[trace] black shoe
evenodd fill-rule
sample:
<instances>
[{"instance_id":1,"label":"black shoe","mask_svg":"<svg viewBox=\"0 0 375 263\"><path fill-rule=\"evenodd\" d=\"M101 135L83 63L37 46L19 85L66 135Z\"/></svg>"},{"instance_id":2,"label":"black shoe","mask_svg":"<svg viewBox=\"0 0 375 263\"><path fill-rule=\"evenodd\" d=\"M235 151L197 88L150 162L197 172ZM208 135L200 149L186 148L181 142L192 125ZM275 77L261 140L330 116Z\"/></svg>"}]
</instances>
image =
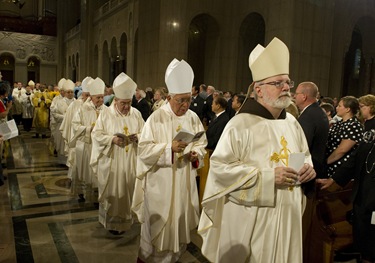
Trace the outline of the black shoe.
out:
<instances>
[{"instance_id":1,"label":"black shoe","mask_svg":"<svg viewBox=\"0 0 375 263\"><path fill-rule=\"evenodd\" d=\"M0 180L0 186L4 185L4 184L3 180Z\"/></svg>"},{"instance_id":2,"label":"black shoe","mask_svg":"<svg viewBox=\"0 0 375 263\"><path fill-rule=\"evenodd\" d=\"M7 176L3 176L3 179L4 181L7 180Z\"/></svg>"},{"instance_id":3,"label":"black shoe","mask_svg":"<svg viewBox=\"0 0 375 263\"><path fill-rule=\"evenodd\" d=\"M110 233L117 236L117 235L121 235L125 233L125 231L110 230L109 231Z\"/></svg>"},{"instance_id":4,"label":"black shoe","mask_svg":"<svg viewBox=\"0 0 375 263\"><path fill-rule=\"evenodd\" d=\"M42 135L42 138L50 138L50 137L46 135Z\"/></svg>"},{"instance_id":5,"label":"black shoe","mask_svg":"<svg viewBox=\"0 0 375 263\"><path fill-rule=\"evenodd\" d=\"M94 204L93 202L94 208L99 209L99 203L98 202L94 202Z\"/></svg>"}]
</instances>

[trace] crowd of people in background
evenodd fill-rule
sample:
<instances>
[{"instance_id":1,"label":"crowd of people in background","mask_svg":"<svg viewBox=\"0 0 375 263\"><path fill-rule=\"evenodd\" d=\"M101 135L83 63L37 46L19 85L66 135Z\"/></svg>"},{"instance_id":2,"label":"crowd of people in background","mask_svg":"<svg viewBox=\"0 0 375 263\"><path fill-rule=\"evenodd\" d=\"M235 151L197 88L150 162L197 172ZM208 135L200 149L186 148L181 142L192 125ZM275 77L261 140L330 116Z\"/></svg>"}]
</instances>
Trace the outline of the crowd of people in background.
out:
<instances>
[{"instance_id":1,"label":"crowd of people in background","mask_svg":"<svg viewBox=\"0 0 375 263\"><path fill-rule=\"evenodd\" d=\"M226 87L220 90L211 85L193 85L194 74L189 64L175 59L167 68L165 79L167 87L141 89L125 72L117 76L112 85L105 84L103 80L87 76L82 82L63 78L55 85L47 85L30 81L25 85L16 81L12 88L3 80L0 86L0 117L2 122L11 119L23 127L23 132L35 131L33 138L48 139L50 153L58 158L58 162L69 167L68 175L72 182L72 191L79 202L92 202L99 208L99 222L114 235L120 235L136 221L142 223L139 262L177 261L190 241L190 230L197 227L200 215L196 182L197 170L203 166L206 149L210 157L210 173L204 201L200 228L204 241L203 252L211 260L228 260L237 257L272 260L241 247L241 243L235 242L242 234L222 222L230 223L232 213L249 221L249 230L245 235L259 235L265 230L261 224L250 232L251 225L257 220L253 210L238 210L239 205L246 201L252 206L272 207L267 210L257 210L256 214L265 220L285 220L273 214L275 209L282 212L284 208L266 198L259 201L261 205L252 200L240 200L241 190L237 194L236 189L245 190L259 184L255 179L257 173L271 173L251 165L252 171L243 176L243 183L237 180L242 177L239 165L247 166L246 162L260 163L265 162L262 151L267 151L270 146L287 151L275 157L278 161L288 155L287 147L306 154L305 166L298 175L303 174L302 190L308 198L303 221L303 245L307 246L308 236L307 230L311 220L315 180L324 189L335 183L344 186L357 173L357 178L362 178L363 174L374 174L373 142L375 138L375 95L365 94L360 97L346 96L339 99L320 96L319 89L313 82L306 81L296 85L288 78L289 63L274 72L264 71L257 73L258 63L251 64L254 81L246 93L235 93ZM364 208L366 195L356 192L354 234L356 245L366 263L375 261L374 247L364 240L363 230L371 234L371 242L375 242L375 232L368 219L375 209L374 201ZM276 171L276 188L297 188L297 170ZM193 144L173 140L182 129L195 134L205 130L205 135ZM366 171L359 170L349 173L341 167L358 167L359 160L365 160ZM253 250L267 244L267 239L248 242ZM228 251L223 248L228 243L240 246L237 250ZM212 222L219 224L221 229L210 232ZM285 119L285 122L261 122L262 118L276 120ZM281 249L277 244L266 246L271 251ZM0 185L4 184L5 179L0 165ZM260 196L269 193L270 189L259 189ZM365 132L370 132L370 140L363 140ZM221 176L223 171L232 174L231 178ZM281 43L275 43L285 50L285 56L290 56ZM280 191L279 195L291 196L289 192ZM274 100L274 90L282 93ZM285 254L284 259L289 263L290 255ZM273 58L279 62L287 57ZM268 233L270 238L278 238L274 234ZM218 215L214 206L223 213ZM264 86L274 86L268 91ZM303 255L296 252L292 257ZM373 196L366 187L368 196ZM294 193L295 200L301 197Z\"/></svg>"}]
</instances>

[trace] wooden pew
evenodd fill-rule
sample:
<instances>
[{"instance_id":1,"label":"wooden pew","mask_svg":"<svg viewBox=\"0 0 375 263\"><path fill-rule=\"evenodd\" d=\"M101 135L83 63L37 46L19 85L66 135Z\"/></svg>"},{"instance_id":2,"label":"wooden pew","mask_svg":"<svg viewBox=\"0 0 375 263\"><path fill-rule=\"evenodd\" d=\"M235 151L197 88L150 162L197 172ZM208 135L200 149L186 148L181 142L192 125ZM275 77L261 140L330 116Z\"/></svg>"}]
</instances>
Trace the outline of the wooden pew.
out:
<instances>
[{"instance_id":1,"label":"wooden pew","mask_svg":"<svg viewBox=\"0 0 375 263\"><path fill-rule=\"evenodd\" d=\"M312 221L308 237L310 243L308 247L304 249L304 263L313 263L318 262L325 263L329 263L333 262L335 257L339 256L345 251L352 246L352 226L347 220L347 213L352 210L351 196L353 183L351 182L348 186L342 188L335 184L326 190L317 190L317 192L313 204L314 210L312 214ZM354 254L352 255L346 255L356 257L359 261L359 254Z\"/></svg>"}]
</instances>

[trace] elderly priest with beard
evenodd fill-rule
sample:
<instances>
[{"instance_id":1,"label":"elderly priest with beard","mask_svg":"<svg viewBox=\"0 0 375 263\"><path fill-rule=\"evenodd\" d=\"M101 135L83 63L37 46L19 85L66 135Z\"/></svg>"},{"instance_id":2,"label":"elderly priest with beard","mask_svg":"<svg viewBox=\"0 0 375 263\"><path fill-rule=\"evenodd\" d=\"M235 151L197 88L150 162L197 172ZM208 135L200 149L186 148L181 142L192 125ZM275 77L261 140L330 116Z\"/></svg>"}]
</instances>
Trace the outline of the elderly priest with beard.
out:
<instances>
[{"instance_id":1,"label":"elderly priest with beard","mask_svg":"<svg viewBox=\"0 0 375 263\"><path fill-rule=\"evenodd\" d=\"M202 204L203 208L198 230L203 239L202 252L211 262L241 262L262 263L267 262L302 263L302 216L306 200L299 184L313 179L315 175L304 132L296 119L284 110L291 102L290 89L294 86L289 77L289 51L286 45L275 37L266 48L258 44L251 53L249 59L249 64L254 82L255 99L247 99L238 114L231 119L226 126L211 159L209 172Z\"/></svg>"}]
</instances>

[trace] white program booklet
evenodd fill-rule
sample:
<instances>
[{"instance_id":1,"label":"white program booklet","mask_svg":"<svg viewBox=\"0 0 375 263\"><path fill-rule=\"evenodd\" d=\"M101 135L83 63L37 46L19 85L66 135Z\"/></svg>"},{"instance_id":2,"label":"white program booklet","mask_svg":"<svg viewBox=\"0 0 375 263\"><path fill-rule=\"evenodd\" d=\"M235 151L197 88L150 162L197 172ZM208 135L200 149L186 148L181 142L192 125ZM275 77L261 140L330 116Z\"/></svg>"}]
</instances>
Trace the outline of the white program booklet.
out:
<instances>
[{"instance_id":1,"label":"white program booklet","mask_svg":"<svg viewBox=\"0 0 375 263\"><path fill-rule=\"evenodd\" d=\"M199 132L196 134L194 134L186 130L182 129L175 137L173 140L180 141L180 140L185 142L189 144L189 143L194 142L199 140L205 132L203 131Z\"/></svg>"},{"instance_id":2,"label":"white program booklet","mask_svg":"<svg viewBox=\"0 0 375 263\"><path fill-rule=\"evenodd\" d=\"M0 134L3 135L3 140L7 140L12 138L18 136L19 132L16 124L14 120L14 119L11 120L6 122L0 123Z\"/></svg>"},{"instance_id":3,"label":"white program booklet","mask_svg":"<svg viewBox=\"0 0 375 263\"><path fill-rule=\"evenodd\" d=\"M305 153L290 153L289 155L288 166L298 172L303 167L305 160ZM297 180L296 185L298 185L301 183L298 181Z\"/></svg>"}]
</instances>

